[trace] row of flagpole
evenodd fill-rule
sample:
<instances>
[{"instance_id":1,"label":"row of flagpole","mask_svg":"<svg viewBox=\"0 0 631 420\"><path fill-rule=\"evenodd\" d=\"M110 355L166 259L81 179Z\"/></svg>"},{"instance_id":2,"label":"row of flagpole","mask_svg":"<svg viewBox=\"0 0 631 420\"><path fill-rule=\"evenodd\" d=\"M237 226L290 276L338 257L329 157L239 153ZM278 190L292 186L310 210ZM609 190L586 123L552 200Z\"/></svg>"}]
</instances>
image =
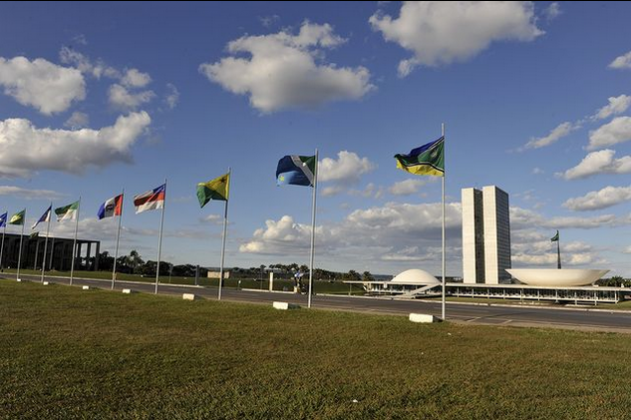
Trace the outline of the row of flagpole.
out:
<instances>
[{"instance_id":1,"label":"row of flagpole","mask_svg":"<svg viewBox=\"0 0 631 420\"><path fill-rule=\"evenodd\" d=\"M395 155L398 168L416 175L442 176L442 319L446 319L445 298L446 293L445 218L445 186L444 153L445 124L442 124L442 136L437 140L415 149L406 155ZM292 155L284 156L279 162L276 174L278 185L289 184L312 187L312 209L308 297L308 308L312 305L315 244L316 205L318 168L318 149L313 157ZM198 183L197 194L201 208L211 200L225 201L218 292L218 300L221 300L224 272L224 262L228 215L228 203L231 168L228 168L228 173L205 183ZM161 209L155 287L154 293L158 293L167 183L166 178L164 184L156 189L133 197L137 214L146 210ZM122 202L124 195L124 188L121 194L106 201L99 210L99 218L119 216L111 288L115 289L117 262L122 222ZM70 285L73 281L79 216L81 197L78 202L55 210L59 218L59 210L72 208L77 203L76 212L71 216L76 220L73 245L73 255L71 264ZM12 217L10 224L14 224L16 216L21 215L22 230L18 258L17 278L19 278L26 209ZM51 202L46 219L43 215L33 228L41 221L47 220L47 233L44 248L44 261L42 265L41 281L44 282L45 262L50 225ZM6 212L0 253L0 265L1 267L6 228Z\"/></svg>"}]
</instances>

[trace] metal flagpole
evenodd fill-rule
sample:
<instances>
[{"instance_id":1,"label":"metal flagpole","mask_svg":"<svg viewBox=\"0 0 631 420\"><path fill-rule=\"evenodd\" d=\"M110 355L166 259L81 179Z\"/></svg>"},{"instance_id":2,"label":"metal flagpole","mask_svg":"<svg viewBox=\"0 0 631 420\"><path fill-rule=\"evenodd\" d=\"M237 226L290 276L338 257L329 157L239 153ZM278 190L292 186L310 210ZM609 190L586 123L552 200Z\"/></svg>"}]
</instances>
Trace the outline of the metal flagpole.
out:
<instances>
[{"instance_id":1,"label":"metal flagpole","mask_svg":"<svg viewBox=\"0 0 631 420\"><path fill-rule=\"evenodd\" d=\"M115 256L113 266L112 280L111 289L113 290L115 287L116 273L117 261L119 249L119 245L121 226L122 222L124 198L124 187L121 196L121 213L119 216L119 220L117 236L116 243L115 252Z\"/></svg>"},{"instance_id":2,"label":"metal flagpole","mask_svg":"<svg viewBox=\"0 0 631 420\"><path fill-rule=\"evenodd\" d=\"M6 231L6 225L8 224L8 220L6 220L5 220L3 232L2 237L2 241L0 247L0 271L2 268L2 262L4 243ZM7 215L7 219L8 219L8 213Z\"/></svg>"},{"instance_id":3,"label":"metal flagpole","mask_svg":"<svg viewBox=\"0 0 631 420\"><path fill-rule=\"evenodd\" d=\"M26 208L24 211L24 215L22 223L22 229L20 239L20 245L18 259L18 265L17 269L16 280L20 280L19 274L20 272L21 259L22 249L24 230L24 226L26 222Z\"/></svg>"},{"instance_id":4,"label":"metal flagpole","mask_svg":"<svg viewBox=\"0 0 631 420\"><path fill-rule=\"evenodd\" d=\"M42 263L42 269L41 280L42 284L44 282L44 278L46 261L47 245L50 227L50 224L52 216L52 201L49 210L47 227L47 231L45 240L45 244Z\"/></svg>"},{"instance_id":5,"label":"metal flagpole","mask_svg":"<svg viewBox=\"0 0 631 420\"><path fill-rule=\"evenodd\" d=\"M74 268L75 264L76 256L76 250L77 240L78 226L80 213L81 201L81 195L78 202L78 205L76 217L76 221L74 237L73 248L73 252L71 264L70 285L74 284L73 283Z\"/></svg>"},{"instance_id":6,"label":"metal flagpole","mask_svg":"<svg viewBox=\"0 0 631 420\"><path fill-rule=\"evenodd\" d=\"M442 317L443 321L446 320L446 280L445 276L446 266L446 260L445 229L445 183L446 173L445 169L443 166L442 189L442 306ZM443 122L441 126L442 127L443 147L444 147L445 142L444 138L445 134L445 125Z\"/></svg>"},{"instance_id":7,"label":"metal flagpole","mask_svg":"<svg viewBox=\"0 0 631 420\"><path fill-rule=\"evenodd\" d=\"M228 200L225 201L224 221L223 226L222 241L222 245L220 266L219 287L218 296L218 300L221 300L221 296L223 280L224 270L224 258L225 252L226 232L227 227L228 207ZM230 179L231 173L231 168L229 168L228 173L228 179Z\"/></svg>"},{"instance_id":8,"label":"metal flagpole","mask_svg":"<svg viewBox=\"0 0 631 420\"><path fill-rule=\"evenodd\" d=\"M558 263L558 269L559 269L563 268L561 267L560 250L560 238L558 238L557 241L557 245Z\"/></svg>"},{"instance_id":9,"label":"metal flagpole","mask_svg":"<svg viewBox=\"0 0 631 420\"><path fill-rule=\"evenodd\" d=\"M312 211L312 220L311 243L310 264L309 281L308 304L308 308L311 308L312 297L313 293L313 276L314 254L315 231L316 209L316 197L317 185L318 163L318 150L316 147L315 154L315 161L313 179L313 188Z\"/></svg>"},{"instance_id":10,"label":"metal flagpole","mask_svg":"<svg viewBox=\"0 0 631 420\"><path fill-rule=\"evenodd\" d=\"M161 250L162 242L163 228L164 220L164 216L166 204L166 194L167 180L165 177L164 190L164 202L162 207L162 211L160 227L159 240L158 254L157 263L156 273L155 294L159 293L158 292L159 277L160 269Z\"/></svg>"}]
</instances>

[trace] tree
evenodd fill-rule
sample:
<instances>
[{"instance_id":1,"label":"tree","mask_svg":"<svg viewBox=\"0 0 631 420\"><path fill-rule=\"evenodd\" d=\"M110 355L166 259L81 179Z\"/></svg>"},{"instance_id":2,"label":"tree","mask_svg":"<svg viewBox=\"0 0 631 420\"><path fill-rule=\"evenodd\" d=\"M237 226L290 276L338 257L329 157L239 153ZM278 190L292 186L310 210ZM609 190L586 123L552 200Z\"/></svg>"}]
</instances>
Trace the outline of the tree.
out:
<instances>
[{"instance_id":1,"label":"tree","mask_svg":"<svg viewBox=\"0 0 631 420\"><path fill-rule=\"evenodd\" d=\"M372 274L368 271L364 271L362 280L365 281L374 281L374 278Z\"/></svg>"}]
</instances>

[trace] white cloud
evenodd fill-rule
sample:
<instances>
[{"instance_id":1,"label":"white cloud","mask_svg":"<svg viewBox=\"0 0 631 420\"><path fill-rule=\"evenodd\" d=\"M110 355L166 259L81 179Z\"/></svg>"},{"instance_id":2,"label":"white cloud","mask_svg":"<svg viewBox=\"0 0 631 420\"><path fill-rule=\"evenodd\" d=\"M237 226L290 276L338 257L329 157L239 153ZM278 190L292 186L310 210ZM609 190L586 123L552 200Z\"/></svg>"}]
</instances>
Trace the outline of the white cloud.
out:
<instances>
[{"instance_id":1,"label":"white cloud","mask_svg":"<svg viewBox=\"0 0 631 420\"><path fill-rule=\"evenodd\" d=\"M617 69L631 69L631 52L626 53L626 54L619 56L612 61L609 65L610 68Z\"/></svg>"},{"instance_id":2,"label":"white cloud","mask_svg":"<svg viewBox=\"0 0 631 420\"><path fill-rule=\"evenodd\" d=\"M576 166L562 173L562 177L567 180L581 179L600 174L622 174L631 173L631 156L625 156L615 160L615 151L610 149L606 149L599 151L590 153Z\"/></svg>"},{"instance_id":3,"label":"white cloud","mask_svg":"<svg viewBox=\"0 0 631 420\"><path fill-rule=\"evenodd\" d=\"M108 91L108 97L110 104L120 109L135 109L144 104L148 103L156 96L153 91L131 92L125 87L118 84L113 84Z\"/></svg>"},{"instance_id":4,"label":"white cloud","mask_svg":"<svg viewBox=\"0 0 631 420\"><path fill-rule=\"evenodd\" d=\"M532 169L532 174L537 175L541 175L545 173L546 172L542 169L538 167L536 167Z\"/></svg>"},{"instance_id":5,"label":"white cloud","mask_svg":"<svg viewBox=\"0 0 631 420\"><path fill-rule=\"evenodd\" d=\"M322 188L321 193L322 196L326 197L338 195L345 192L347 188L340 185L336 185L332 186L329 186Z\"/></svg>"},{"instance_id":6,"label":"white cloud","mask_svg":"<svg viewBox=\"0 0 631 420\"><path fill-rule=\"evenodd\" d=\"M592 191L582 197L573 198L566 201L562 206L575 211L587 211L598 210L614 206L623 202L631 200L631 186L627 187L618 187L608 186L598 191Z\"/></svg>"},{"instance_id":7,"label":"white cloud","mask_svg":"<svg viewBox=\"0 0 631 420\"><path fill-rule=\"evenodd\" d=\"M89 118L87 114L81 112L75 111L64 124L64 127L70 128L70 129L74 130L86 127L89 125Z\"/></svg>"},{"instance_id":8,"label":"white cloud","mask_svg":"<svg viewBox=\"0 0 631 420\"><path fill-rule=\"evenodd\" d=\"M415 53L412 58L399 62L399 76L407 76L417 65L437 66L470 59L488 47L492 42L508 40L530 41L545 33L536 27L533 3L524 1L504 2L484 2L462 1L455 2L421 1L417 2L407 1L401 7L399 18L394 18L378 12L369 18L373 30L382 32L385 40L398 43L402 47Z\"/></svg>"},{"instance_id":9,"label":"white cloud","mask_svg":"<svg viewBox=\"0 0 631 420\"><path fill-rule=\"evenodd\" d=\"M101 59L94 62L84 55L68 47L63 47L60 51L60 59L62 63L71 65L77 68L81 73L88 74L97 79L99 79L103 76L114 79L120 79L122 76L120 71L106 64Z\"/></svg>"},{"instance_id":10,"label":"white cloud","mask_svg":"<svg viewBox=\"0 0 631 420\"><path fill-rule=\"evenodd\" d=\"M127 70L125 74L121 79L122 84L127 87L140 88L144 87L150 83L152 79L148 73L144 73L139 71L138 69L133 68Z\"/></svg>"},{"instance_id":11,"label":"white cloud","mask_svg":"<svg viewBox=\"0 0 631 420\"><path fill-rule=\"evenodd\" d=\"M568 135L573 131L581 127L580 125L569 122L564 122L556 127L546 136L539 138L532 138L526 145L519 149L519 151L523 151L529 149L536 149L548 146L555 143L562 138Z\"/></svg>"},{"instance_id":12,"label":"white cloud","mask_svg":"<svg viewBox=\"0 0 631 420\"><path fill-rule=\"evenodd\" d=\"M394 184L387 190L390 194L398 196L406 196L418 193L423 186L427 184L427 181L416 179L407 179L405 180Z\"/></svg>"},{"instance_id":13,"label":"white cloud","mask_svg":"<svg viewBox=\"0 0 631 420\"><path fill-rule=\"evenodd\" d=\"M511 206L510 211L511 232L515 232L521 230L534 228L547 229L591 229L600 228L606 226L612 227L622 224L630 224L631 220L627 221L621 220L612 215L603 215L585 218L581 217L545 217L540 214L533 211Z\"/></svg>"},{"instance_id":14,"label":"white cloud","mask_svg":"<svg viewBox=\"0 0 631 420\"><path fill-rule=\"evenodd\" d=\"M30 121L25 119L8 119L0 122L0 177L26 177L39 170L53 170L77 174L83 172L90 166L104 167L116 161L131 162L131 147L152 121L146 111L119 117L114 125L97 130L85 129L73 131L34 127Z\"/></svg>"},{"instance_id":15,"label":"white cloud","mask_svg":"<svg viewBox=\"0 0 631 420\"><path fill-rule=\"evenodd\" d=\"M337 160L328 157L323 159L319 163L318 168L319 172L318 176L318 180L322 182L333 182L344 185L349 185L356 184L360 181L361 175L368 173L375 169L376 165L370 161L365 157L361 158L355 153L344 150L339 152Z\"/></svg>"},{"instance_id":16,"label":"white cloud","mask_svg":"<svg viewBox=\"0 0 631 420\"><path fill-rule=\"evenodd\" d=\"M557 2L553 2L545 9L544 9L543 13L547 20L551 21L555 19L563 13L560 8L560 4Z\"/></svg>"},{"instance_id":17,"label":"white cloud","mask_svg":"<svg viewBox=\"0 0 631 420\"><path fill-rule=\"evenodd\" d=\"M594 120L604 119L609 117L613 115L618 115L624 112L628 109L631 104L631 96L623 95L616 97L609 97L608 100L609 104L603 107L596 112L591 118Z\"/></svg>"},{"instance_id":18,"label":"white cloud","mask_svg":"<svg viewBox=\"0 0 631 420\"><path fill-rule=\"evenodd\" d=\"M13 186L0 186L0 196L9 196L22 198L28 200L56 200L61 198L65 196L65 194L50 190L34 189L29 189Z\"/></svg>"},{"instance_id":19,"label":"white cloud","mask_svg":"<svg viewBox=\"0 0 631 420\"><path fill-rule=\"evenodd\" d=\"M41 58L30 61L24 57L18 57L8 60L0 57L0 83L4 88L4 93L12 97L23 106L31 106L46 115L62 112L68 109L72 103L85 99L85 82L81 73L76 69L59 66Z\"/></svg>"},{"instance_id":20,"label":"white cloud","mask_svg":"<svg viewBox=\"0 0 631 420\"><path fill-rule=\"evenodd\" d=\"M258 18L262 25L267 28L270 28L276 24L280 21L280 16L275 14L273 15L260 17Z\"/></svg>"},{"instance_id":21,"label":"white cloud","mask_svg":"<svg viewBox=\"0 0 631 420\"><path fill-rule=\"evenodd\" d=\"M602 126L595 130L590 132L590 138L587 150L593 150L614 145L631 140L631 117L625 117L617 117L610 122Z\"/></svg>"},{"instance_id":22,"label":"white cloud","mask_svg":"<svg viewBox=\"0 0 631 420\"><path fill-rule=\"evenodd\" d=\"M221 59L218 63L202 63L198 69L211 81L219 84L225 89L235 94L249 95L251 106L267 114L288 107L313 108L328 102L338 100L356 100L375 88L369 81L371 73L362 66L354 68L344 67L340 68L333 64L319 64L315 61L322 57L322 49L336 47L343 44L346 40L334 34L331 26L327 24L321 25L304 22L297 36L283 30L275 34L256 36L245 36L229 43L228 50L231 54L248 53L251 57L241 58L233 56Z\"/></svg>"},{"instance_id":23,"label":"white cloud","mask_svg":"<svg viewBox=\"0 0 631 420\"><path fill-rule=\"evenodd\" d=\"M168 92L164 100L167 105L169 109L174 109L179 101L180 94L178 90L175 85L169 83L166 85Z\"/></svg>"},{"instance_id":24,"label":"white cloud","mask_svg":"<svg viewBox=\"0 0 631 420\"><path fill-rule=\"evenodd\" d=\"M631 246L628 247L622 252L626 254L631 254Z\"/></svg>"}]
</instances>

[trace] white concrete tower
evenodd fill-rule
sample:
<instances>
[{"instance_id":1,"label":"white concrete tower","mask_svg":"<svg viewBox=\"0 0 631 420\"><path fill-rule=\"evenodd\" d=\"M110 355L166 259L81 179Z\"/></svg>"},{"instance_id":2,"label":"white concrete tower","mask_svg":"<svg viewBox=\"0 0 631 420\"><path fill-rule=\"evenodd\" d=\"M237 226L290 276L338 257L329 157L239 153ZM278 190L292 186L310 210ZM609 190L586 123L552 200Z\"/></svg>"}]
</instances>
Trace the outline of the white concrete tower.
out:
<instances>
[{"instance_id":1,"label":"white concrete tower","mask_svg":"<svg viewBox=\"0 0 631 420\"><path fill-rule=\"evenodd\" d=\"M463 259L463 283L484 283L484 272L485 268L484 253L483 207L482 192L473 188L466 188L461 191L462 215L462 237Z\"/></svg>"}]
</instances>

